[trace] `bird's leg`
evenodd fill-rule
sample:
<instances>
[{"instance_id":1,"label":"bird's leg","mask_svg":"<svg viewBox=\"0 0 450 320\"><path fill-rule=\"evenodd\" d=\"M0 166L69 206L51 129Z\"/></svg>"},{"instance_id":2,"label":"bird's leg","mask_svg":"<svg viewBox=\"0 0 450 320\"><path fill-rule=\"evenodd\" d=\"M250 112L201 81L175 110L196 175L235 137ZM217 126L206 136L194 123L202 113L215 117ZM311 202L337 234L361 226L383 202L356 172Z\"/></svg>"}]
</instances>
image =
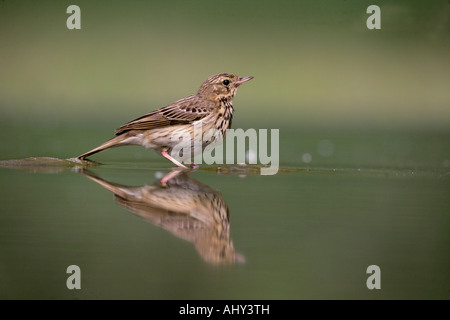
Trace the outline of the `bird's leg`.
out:
<instances>
[{"instance_id":1,"label":"bird's leg","mask_svg":"<svg viewBox=\"0 0 450 320\"><path fill-rule=\"evenodd\" d=\"M188 168L178 161L172 157L166 152L168 151L164 149L163 148L160 152L162 156L163 156L174 163L175 164L180 167L185 168L183 169L188 169Z\"/></svg>"},{"instance_id":2,"label":"bird's leg","mask_svg":"<svg viewBox=\"0 0 450 320\"><path fill-rule=\"evenodd\" d=\"M170 172L163 177L160 181L161 186L167 186L167 182L175 177L182 172L182 170L181 168L177 168Z\"/></svg>"}]
</instances>

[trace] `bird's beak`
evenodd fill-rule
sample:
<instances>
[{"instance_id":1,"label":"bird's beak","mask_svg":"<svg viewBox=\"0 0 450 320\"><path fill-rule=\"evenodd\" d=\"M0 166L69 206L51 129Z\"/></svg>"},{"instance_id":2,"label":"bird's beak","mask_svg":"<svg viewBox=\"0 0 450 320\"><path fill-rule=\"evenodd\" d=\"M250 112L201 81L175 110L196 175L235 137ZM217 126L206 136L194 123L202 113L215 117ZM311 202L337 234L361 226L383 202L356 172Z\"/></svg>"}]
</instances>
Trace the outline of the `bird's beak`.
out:
<instances>
[{"instance_id":1,"label":"bird's beak","mask_svg":"<svg viewBox=\"0 0 450 320\"><path fill-rule=\"evenodd\" d=\"M253 79L253 76L250 76L246 77L239 77L237 81L235 83L235 87L237 87L243 83L252 79Z\"/></svg>"}]
</instances>

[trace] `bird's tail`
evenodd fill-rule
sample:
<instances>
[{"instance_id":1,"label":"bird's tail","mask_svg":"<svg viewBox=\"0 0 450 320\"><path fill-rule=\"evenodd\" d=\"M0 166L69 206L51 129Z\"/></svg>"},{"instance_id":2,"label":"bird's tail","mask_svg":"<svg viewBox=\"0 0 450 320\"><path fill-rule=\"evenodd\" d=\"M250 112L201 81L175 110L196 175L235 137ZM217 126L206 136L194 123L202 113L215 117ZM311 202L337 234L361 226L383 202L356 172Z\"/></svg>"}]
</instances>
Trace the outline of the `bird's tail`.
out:
<instances>
[{"instance_id":1,"label":"bird's tail","mask_svg":"<svg viewBox=\"0 0 450 320\"><path fill-rule=\"evenodd\" d=\"M129 144L130 143L126 143L127 136L125 135L119 135L107 141L101 145L81 155L77 156L77 158L82 160L89 156L107 149L121 146Z\"/></svg>"},{"instance_id":2,"label":"bird's tail","mask_svg":"<svg viewBox=\"0 0 450 320\"><path fill-rule=\"evenodd\" d=\"M112 192L116 195L123 198L132 197L136 194L139 194L138 190L143 188L141 187L132 187L112 182L111 182L99 177L88 170L83 170L82 173L90 179L96 182L102 186L103 187Z\"/></svg>"}]
</instances>

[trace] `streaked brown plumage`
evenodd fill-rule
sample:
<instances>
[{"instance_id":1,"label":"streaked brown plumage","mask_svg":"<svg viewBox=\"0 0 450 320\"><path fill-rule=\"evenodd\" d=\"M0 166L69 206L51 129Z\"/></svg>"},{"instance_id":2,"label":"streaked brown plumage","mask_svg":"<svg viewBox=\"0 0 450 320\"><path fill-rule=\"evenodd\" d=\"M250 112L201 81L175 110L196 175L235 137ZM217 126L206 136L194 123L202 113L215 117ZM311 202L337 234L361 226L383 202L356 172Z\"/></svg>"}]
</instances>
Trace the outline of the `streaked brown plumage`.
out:
<instances>
[{"instance_id":1,"label":"streaked brown plumage","mask_svg":"<svg viewBox=\"0 0 450 320\"><path fill-rule=\"evenodd\" d=\"M88 170L80 171L85 175L108 190L114 193L115 200L130 211L155 225L164 229L176 236L193 244L202 258L209 263L216 264L227 264L246 261L244 257L235 251L230 235L229 211L221 193L189 177L187 173L180 168L170 173L171 177L166 179L166 184L162 185L158 182L152 185L136 186L128 186L110 182L97 176Z\"/></svg>"},{"instance_id":2,"label":"streaked brown plumage","mask_svg":"<svg viewBox=\"0 0 450 320\"><path fill-rule=\"evenodd\" d=\"M224 138L227 129L231 126L233 110L232 100L239 85L254 77L239 77L233 74L221 73L209 77L201 86L196 94L177 101L167 106L154 111L125 124L116 130L116 136L94 149L79 156L78 159L84 159L93 154L110 148L128 145L138 145L157 150L162 155L179 166L186 168L182 163L173 157L171 153L175 146L179 147L180 141L177 137L187 132L191 136L190 140L184 142L193 148L190 155L194 156L193 142L194 125L201 124L202 136L208 129L218 129ZM202 151L211 141L207 141L202 143ZM180 155L178 159L189 160Z\"/></svg>"}]
</instances>

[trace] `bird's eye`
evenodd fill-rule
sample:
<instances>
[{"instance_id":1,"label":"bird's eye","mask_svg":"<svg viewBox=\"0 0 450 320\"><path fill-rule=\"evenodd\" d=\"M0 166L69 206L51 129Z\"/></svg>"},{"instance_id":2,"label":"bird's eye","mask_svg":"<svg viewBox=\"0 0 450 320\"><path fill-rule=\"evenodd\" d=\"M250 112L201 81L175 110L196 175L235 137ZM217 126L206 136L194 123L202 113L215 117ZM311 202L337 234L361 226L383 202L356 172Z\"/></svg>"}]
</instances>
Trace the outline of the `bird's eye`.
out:
<instances>
[{"instance_id":1,"label":"bird's eye","mask_svg":"<svg viewBox=\"0 0 450 320\"><path fill-rule=\"evenodd\" d=\"M222 84L223 82L223 85L227 86L230 82L230 81L226 79L227 80L223 80Z\"/></svg>"}]
</instances>

